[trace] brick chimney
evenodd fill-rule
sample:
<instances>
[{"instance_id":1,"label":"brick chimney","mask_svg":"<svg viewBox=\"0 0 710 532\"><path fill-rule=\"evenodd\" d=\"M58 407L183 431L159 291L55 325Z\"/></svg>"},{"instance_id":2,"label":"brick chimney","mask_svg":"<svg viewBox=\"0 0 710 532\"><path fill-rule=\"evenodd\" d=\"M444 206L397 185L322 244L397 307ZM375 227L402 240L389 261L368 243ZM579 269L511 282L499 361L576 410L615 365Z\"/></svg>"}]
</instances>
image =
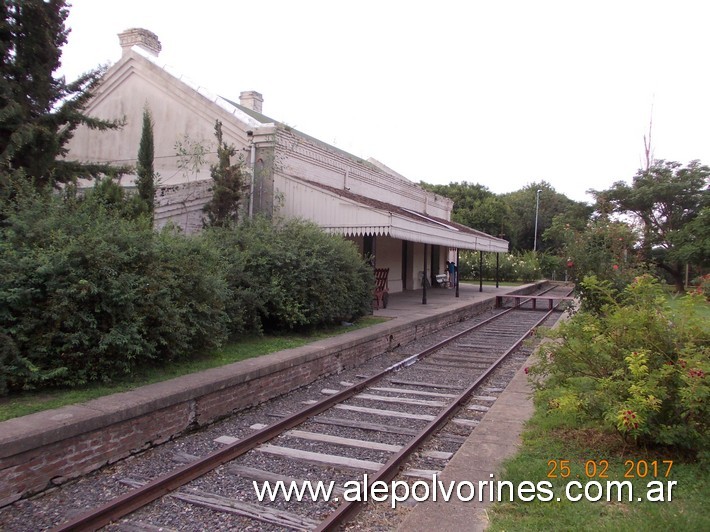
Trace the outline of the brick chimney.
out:
<instances>
[{"instance_id":1,"label":"brick chimney","mask_svg":"<svg viewBox=\"0 0 710 532\"><path fill-rule=\"evenodd\" d=\"M136 45L139 46L157 57L159 54L162 48L161 44L156 34L148 30L140 28L130 28L119 34L118 34L123 56L125 55L131 47Z\"/></svg>"},{"instance_id":2,"label":"brick chimney","mask_svg":"<svg viewBox=\"0 0 710 532\"><path fill-rule=\"evenodd\" d=\"M253 91L244 91L240 93L240 104L245 107L259 113L262 113L263 96L259 92Z\"/></svg>"}]
</instances>

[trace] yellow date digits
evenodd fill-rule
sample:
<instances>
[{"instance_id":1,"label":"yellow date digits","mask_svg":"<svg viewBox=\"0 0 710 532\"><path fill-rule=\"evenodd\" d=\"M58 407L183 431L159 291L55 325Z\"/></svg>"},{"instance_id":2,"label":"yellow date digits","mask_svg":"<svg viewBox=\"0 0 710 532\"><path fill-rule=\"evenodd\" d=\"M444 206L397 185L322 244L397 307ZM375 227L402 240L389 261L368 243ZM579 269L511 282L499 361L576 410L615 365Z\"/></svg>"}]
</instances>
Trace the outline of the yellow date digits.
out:
<instances>
[{"instance_id":1,"label":"yellow date digits","mask_svg":"<svg viewBox=\"0 0 710 532\"><path fill-rule=\"evenodd\" d=\"M657 460L649 461L641 459L642 460L626 460L624 463L624 478L648 478L669 477L673 464L673 460ZM610 464L609 460L603 459L598 460L585 460L583 467L583 473L588 478L609 478L609 470ZM547 460L547 478L569 478L572 474L572 466L570 460L556 459Z\"/></svg>"}]
</instances>

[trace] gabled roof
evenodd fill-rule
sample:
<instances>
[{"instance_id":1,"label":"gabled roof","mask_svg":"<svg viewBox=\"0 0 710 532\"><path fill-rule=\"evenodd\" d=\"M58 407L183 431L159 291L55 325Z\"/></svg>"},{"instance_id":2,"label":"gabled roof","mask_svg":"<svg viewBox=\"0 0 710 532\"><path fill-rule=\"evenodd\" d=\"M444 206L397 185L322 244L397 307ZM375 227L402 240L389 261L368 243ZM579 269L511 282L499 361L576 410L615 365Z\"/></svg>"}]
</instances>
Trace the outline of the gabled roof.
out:
<instances>
[{"instance_id":1,"label":"gabled roof","mask_svg":"<svg viewBox=\"0 0 710 532\"><path fill-rule=\"evenodd\" d=\"M268 123L278 123L277 121L269 119L261 114L259 119L252 114L259 114L218 95L179 72L170 65L161 61L159 58L139 46L132 46L131 51L137 54L182 83L183 83L202 96L248 125L254 127Z\"/></svg>"},{"instance_id":2,"label":"gabled roof","mask_svg":"<svg viewBox=\"0 0 710 532\"><path fill-rule=\"evenodd\" d=\"M369 160L364 160L361 158L337 147L322 141L288 125L226 98L220 97L226 102L233 106L237 109L245 113L255 120L262 124L277 124L287 128L296 135L316 145L323 147L366 165L388 172L402 179L407 179L400 175L394 172L380 164L376 164Z\"/></svg>"}]
</instances>

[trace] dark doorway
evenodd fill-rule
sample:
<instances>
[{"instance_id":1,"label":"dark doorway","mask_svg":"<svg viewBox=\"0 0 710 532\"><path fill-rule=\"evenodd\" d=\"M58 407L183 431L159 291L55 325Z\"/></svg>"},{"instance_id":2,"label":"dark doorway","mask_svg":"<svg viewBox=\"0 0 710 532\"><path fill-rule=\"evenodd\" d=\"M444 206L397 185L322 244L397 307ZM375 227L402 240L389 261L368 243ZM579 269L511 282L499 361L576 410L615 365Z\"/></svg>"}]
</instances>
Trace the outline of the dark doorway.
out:
<instances>
[{"instance_id":1,"label":"dark doorway","mask_svg":"<svg viewBox=\"0 0 710 532\"><path fill-rule=\"evenodd\" d=\"M440 274L440 245L431 245L430 280L431 286L436 286L436 275Z\"/></svg>"},{"instance_id":2,"label":"dark doorway","mask_svg":"<svg viewBox=\"0 0 710 532\"><path fill-rule=\"evenodd\" d=\"M365 235L363 238L363 255L366 260L371 260L372 257L375 257L371 264L374 268L376 259L375 254L375 239L374 235Z\"/></svg>"}]
</instances>

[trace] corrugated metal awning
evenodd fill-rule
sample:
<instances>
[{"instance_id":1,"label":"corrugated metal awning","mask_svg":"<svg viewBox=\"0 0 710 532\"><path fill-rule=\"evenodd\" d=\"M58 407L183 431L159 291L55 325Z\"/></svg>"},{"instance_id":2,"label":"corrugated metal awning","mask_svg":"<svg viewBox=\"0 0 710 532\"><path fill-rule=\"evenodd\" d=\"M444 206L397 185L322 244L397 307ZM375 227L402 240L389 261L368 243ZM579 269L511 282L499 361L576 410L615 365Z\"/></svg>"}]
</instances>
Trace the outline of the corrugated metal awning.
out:
<instances>
[{"instance_id":1,"label":"corrugated metal awning","mask_svg":"<svg viewBox=\"0 0 710 532\"><path fill-rule=\"evenodd\" d=\"M285 192L302 199L292 203L294 210L290 214L312 220L325 230L331 233L347 236L362 236L367 235L386 236L408 241L461 249L491 252L507 252L509 246L507 241L470 228L466 226L393 205L377 200L301 179L291 177L290 181L298 186Z\"/></svg>"},{"instance_id":2,"label":"corrugated metal awning","mask_svg":"<svg viewBox=\"0 0 710 532\"><path fill-rule=\"evenodd\" d=\"M478 235L469 234L449 229L444 229L425 223L413 223L409 220L392 217L392 224L388 226L337 226L323 227L326 231L336 234L342 234L346 236L355 236L372 235L385 236L413 242L444 246L452 248L491 252L508 252L508 242L482 233Z\"/></svg>"}]
</instances>

